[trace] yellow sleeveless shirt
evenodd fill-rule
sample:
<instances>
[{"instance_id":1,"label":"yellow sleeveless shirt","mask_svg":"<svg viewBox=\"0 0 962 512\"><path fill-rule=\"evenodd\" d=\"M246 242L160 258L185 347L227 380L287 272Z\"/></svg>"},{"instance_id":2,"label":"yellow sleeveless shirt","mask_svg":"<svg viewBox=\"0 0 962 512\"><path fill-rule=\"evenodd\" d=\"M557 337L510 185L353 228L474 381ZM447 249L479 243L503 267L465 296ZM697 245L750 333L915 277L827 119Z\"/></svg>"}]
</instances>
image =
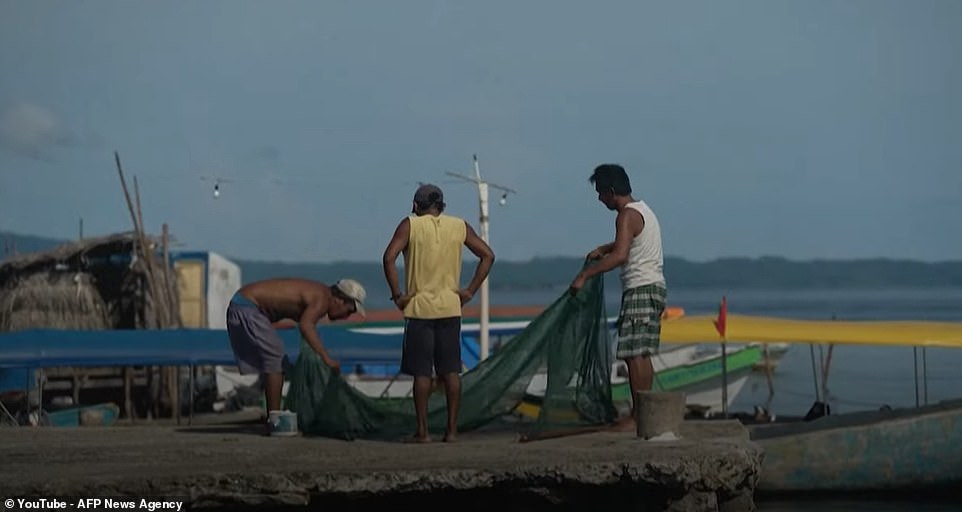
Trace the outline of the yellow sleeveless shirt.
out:
<instances>
[{"instance_id":1,"label":"yellow sleeveless shirt","mask_svg":"<svg viewBox=\"0 0 962 512\"><path fill-rule=\"evenodd\" d=\"M404 254L406 291L413 296L403 311L406 318L431 319L461 316L461 307L459 295L463 245L466 237L466 226L463 219L442 214L438 216L428 214L420 216L412 214L408 218L410 225L409 239Z\"/></svg>"}]
</instances>

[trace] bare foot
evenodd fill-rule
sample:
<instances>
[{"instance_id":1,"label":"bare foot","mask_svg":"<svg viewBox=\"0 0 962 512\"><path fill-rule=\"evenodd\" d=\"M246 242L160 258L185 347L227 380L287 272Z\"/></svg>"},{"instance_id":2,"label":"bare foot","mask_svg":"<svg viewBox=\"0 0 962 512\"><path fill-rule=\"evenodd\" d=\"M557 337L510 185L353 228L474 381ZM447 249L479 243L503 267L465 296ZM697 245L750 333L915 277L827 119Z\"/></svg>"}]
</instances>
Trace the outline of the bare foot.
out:
<instances>
[{"instance_id":1,"label":"bare foot","mask_svg":"<svg viewBox=\"0 0 962 512\"><path fill-rule=\"evenodd\" d=\"M443 442L450 443L456 442L457 438L457 434L455 431L454 433L450 432L445 434L443 438Z\"/></svg>"},{"instance_id":2,"label":"bare foot","mask_svg":"<svg viewBox=\"0 0 962 512\"><path fill-rule=\"evenodd\" d=\"M407 443L430 443L431 439L429 435L418 435L416 434L404 440Z\"/></svg>"},{"instance_id":3,"label":"bare foot","mask_svg":"<svg viewBox=\"0 0 962 512\"><path fill-rule=\"evenodd\" d=\"M637 428L636 424L633 418L629 416L630 417L624 417L616 421L608 430L611 432L635 432Z\"/></svg>"}]
</instances>

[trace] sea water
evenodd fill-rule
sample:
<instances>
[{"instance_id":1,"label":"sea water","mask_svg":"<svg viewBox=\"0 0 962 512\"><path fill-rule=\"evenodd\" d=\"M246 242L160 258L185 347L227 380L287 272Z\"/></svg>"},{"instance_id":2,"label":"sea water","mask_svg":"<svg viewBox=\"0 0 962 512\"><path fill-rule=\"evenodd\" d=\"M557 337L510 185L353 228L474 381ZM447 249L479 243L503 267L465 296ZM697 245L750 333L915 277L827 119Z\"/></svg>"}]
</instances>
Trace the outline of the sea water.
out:
<instances>
[{"instance_id":1,"label":"sea water","mask_svg":"<svg viewBox=\"0 0 962 512\"><path fill-rule=\"evenodd\" d=\"M727 296L729 313L818 320L918 320L962 322L962 287L932 288L820 289L798 290L673 289L669 285L668 304L684 308L686 315L716 315L722 296ZM863 410L876 410L883 406L904 407L962 397L962 349L838 345L833 348L827 382L828 398L833 414ZM775 371L773 381L775 394L770 398L766 377L756 373L732 404L735 411L750 411L754 405L769 405L774 414L803 416L815 401L822 385L817 363L828 356L828 348L798 344L792 346ZM498 305L551 304L564 289L522 292L491 291L491 302ZM606 289L606 305L609 317L617 314L620 290ZM813 356L817 366L813 372Z\"/></svg>"},{"instance_id":2,"label":"sea water","mask_svg":"<svg viewBox=\"0 0 962 512\"><path fill-rule=\"evenodd\" d=\"M729 313L820 320L897 320L962 321L962 288L809 289L804 290L674 289L669 286L668 304L685 308L686 315L716 315L722 295L727 297ZM910 347L884 347L844 345L834 347L827 382L827 396L833 414L863 410L876 410L882 406L905 407L962 397L962 349L914 349ZM775 370L773 381L775 393L770 397L767 379L761 374L754 375L733 403L733 411L750 411L754 405L768 405L774 414L804 415L815 400L821 379L812 364L827 357L827 349L794 344ZM763 512L796 512L816 510L823 512L871 511L876 512L962 512L962 503L929 500L924 495L910 498L876 499L861 497L820 499L758 500L759 510ZM563 289L546 291L513 293L492 291L491 299L493 304L550 304ZM609 317L617 313L620 289L605 291Z\"/></svg>"}]
</instances>

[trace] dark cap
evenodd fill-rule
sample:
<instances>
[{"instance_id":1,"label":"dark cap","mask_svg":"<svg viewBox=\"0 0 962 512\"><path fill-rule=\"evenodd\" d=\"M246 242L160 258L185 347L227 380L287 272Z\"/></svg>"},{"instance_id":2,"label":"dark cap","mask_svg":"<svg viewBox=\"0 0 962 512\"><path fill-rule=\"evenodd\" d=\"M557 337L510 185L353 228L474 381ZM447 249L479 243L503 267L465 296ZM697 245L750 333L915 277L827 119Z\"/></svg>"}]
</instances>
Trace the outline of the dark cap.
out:
<instances>
[{"instance_id":1,"label":"dark cap","mask_svg":"<svg viewBox=\"0 0 962 512\"><path fill-rule=\"evenodd\" d=\"M440 188L432 184L423 184L416 190L413 201L422 207L429 207L436 204L443 204L443 193Z\"/></svg>"}]
</instances>

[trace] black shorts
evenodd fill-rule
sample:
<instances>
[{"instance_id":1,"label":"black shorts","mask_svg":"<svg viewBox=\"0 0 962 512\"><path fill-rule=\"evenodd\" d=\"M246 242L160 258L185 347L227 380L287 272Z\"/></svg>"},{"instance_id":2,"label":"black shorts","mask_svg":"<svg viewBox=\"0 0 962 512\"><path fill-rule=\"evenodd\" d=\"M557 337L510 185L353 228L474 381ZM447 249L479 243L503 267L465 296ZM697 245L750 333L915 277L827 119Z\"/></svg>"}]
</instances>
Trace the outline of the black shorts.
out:
<instances>
[{"instance_id":1,"label":"black shorts","mask_svg":"<svg viewBox=\"0 0 962 512\"><path fill-rule=\"evenodd\" d=\"M406 319L402 354L401 373L417 377L439 376L451 373L460 373L462 367L461 354L461 316L436 319L422 319L410 318Z\"/></svg>"}]
</instances>

